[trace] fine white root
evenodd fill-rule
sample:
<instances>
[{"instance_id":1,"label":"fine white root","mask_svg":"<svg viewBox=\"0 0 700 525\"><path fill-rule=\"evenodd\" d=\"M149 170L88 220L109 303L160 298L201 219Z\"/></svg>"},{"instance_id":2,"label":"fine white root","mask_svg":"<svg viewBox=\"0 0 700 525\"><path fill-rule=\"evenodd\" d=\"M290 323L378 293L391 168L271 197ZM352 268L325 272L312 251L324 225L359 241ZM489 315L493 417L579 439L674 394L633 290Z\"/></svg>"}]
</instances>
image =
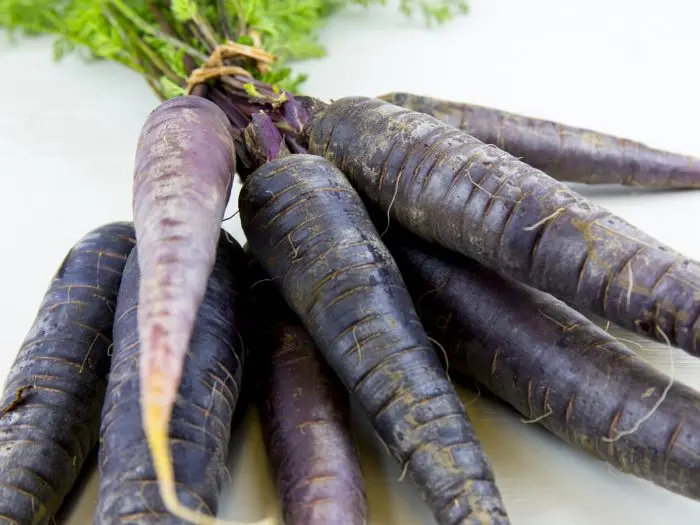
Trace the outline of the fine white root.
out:
<instances>
[{"instance_id":1,"label":"fine white root","mask_svg":"<svg viewBox=\"0 0 700 525\"><path fill-rule=\"evenodd\" d=\"M273 278L267 278L259 280L254 283L250 286L250 289L252 289L256 286L262 283L267 282L271 282L275 281L276 278L272 277Z\"/></svg>"},{"instance_id":2,"label":"fine white root","mask_svg":"<svg viewBox=\"0 0 700 525\"><path fill-rule=\"evenodd\" d=\"M428 337L430 341L434 343L435 345L439 347L443 354L445 361L445 373L448 380L450 380L449 371L449 364L448 355L443 345L438 342L438 341L431 337Z\"/></svg>"},{"instance_id":3,"label":"fine white root","mask_svg":"<svg viewBox=\"0 0 700 525\"><path fill-rule=\"evenodd\" d=\"M358 357L358 362L361 366L363 354L361 346L357 338L356 331L357 327L353 327L353 328L352 332L357 351Z\"/></svg>"},{"instance_id":4,"label":"fine white root","mask_svg":"<svg viewBox=\"0 0 700 525\"><path fill-rule=\"evenodd\" d=\"M566 207L561 207L548 216L533 224L529 226L523 228L524 231L531 231L546 223L551 220L555 218L563 212L566 211Z\"/></svg>"},{"instance_id":5,"label":"fine white root","mask_svg":"<svg viewBox=\"0 0 700 525\"><path fill-rule=\"evenodd\" d=\"M628 312L629 312L632 293L633 289L633 285L634 279L632 270L631 261L627 263L628 273L628 286L626 298L626 307Z\"/></svg>"},{"instance_id":6,"label":"fine white root","mask_svg":"<svg viewBox=\"0 0 700 525\"><path fill-rule=\"evenodd\" d=\"M632 434L638 430L644 422L650 419L666 398L674 383L674 368L673 349L669 339L660 327L656 326L657 333L663 338L669 351L670 362L669 367L669 380L661 395L651 409L638 420L628 429L617 433L617 435L613 438L602 437L602 441L610 443L615 442L624 437Z\"/></svg>"},{"instance_id":7,"label":"fine white root","mask_svg":"<svg viewBox=\"0 0 700 525\"><path fill-rule=\"evenodd\" d=\"M524 419L521 419L521 422L525 424L532 424L537 423L549 416L553 413L553 410L548 406L546 411L544 413L537 417L533 419L528 420Z\"/></svg>"},{"instance_id":8,"label":"fine white root","mask_svg":"<svg viewBox=\"0 0 700 525\"><path fill-rule=\"evenodd\" d=\"M403 174L402 170L398 175L396 180L394 192L391 200L387 209L386 217L387 221L387 225L379 238L384 237L389 230L390 226L390 213L393 206L396 200L398 194L400 181Z\"/></svg>"},{"instance_id":9,"label":"fine white root","mask_svg":"<svg viewBox=\"0 0 700 525\"><path fill-rule=\"evenodd\" d=\"M409 461L406 461L403 466L401 474L398 479L398 482L402 482L405 478L407 474L409 465Z\"/></svg>"}]
</instances>

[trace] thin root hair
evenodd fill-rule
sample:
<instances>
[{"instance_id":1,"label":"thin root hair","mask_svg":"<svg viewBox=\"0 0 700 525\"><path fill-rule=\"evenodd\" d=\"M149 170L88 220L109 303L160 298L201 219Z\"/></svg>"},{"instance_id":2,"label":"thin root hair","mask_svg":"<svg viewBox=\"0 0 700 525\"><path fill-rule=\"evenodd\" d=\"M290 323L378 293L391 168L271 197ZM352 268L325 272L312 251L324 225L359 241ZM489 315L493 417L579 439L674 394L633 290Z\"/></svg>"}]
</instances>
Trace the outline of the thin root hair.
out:
<instances>
[{"instance_id":1,"label":"thin root hair","mask_svg":"<svg viewBox=\"0 0 700 525\"><path fill-rule=\"evenodd\" d=\"M233 329L237 336L239 341L240 347L240 352L242 355L246 355L245 341L242 335L236 326L234 324ZM241 366L242 364L237 356L238 365ZM233 353L236 354L236 352Z\"/></svg>"},{"instance_id":2,"label":"thin root hair","mask_svg":"<svg viewBox=\"0 0 700 525\"><path fill-rule=\"evenodd\" d=\"M400 483L403 482L407 474L409 466L410 460L407 460L404 464L400 475L398 479L396 480Z\"/></svg>"},{"instance_id":3,"label":"thin root hair","mask_svg":"<svg viewBox=\"0 0 700 525\"><path fill-rule=\"evenodd\" d=\"M630 435L637 431L643 423L650 419L666 398L675 381L675 368L673 356L673 348L668 337L658 325L656 328L657 333L663 338L668 348L670 361L669 366L669 380L661 395L649 411L639 419L628 429L617 433L617 435L613 438L609 438L605 437L601 438L604 442L612 443L617 441L623 437Z\"/></svg>"},{"instance_id":4,"label":"thin root hair","mask_svg":"<svg viewBox=\"0 0 700 525\"><path fill-rule=\"evenodd\" d=\"M362 360L362 349L360 344L357 338L356 333L357 326L354 326L352 332L358 355L358 362L361 366Z\"/></svg>"},{"instance_id":5,"label":"thin root hair","mask_svg":"<svg viewBox=\"0 0 700 525\"><path fill-rule=\"evenodd\" d=\"M421 315L421 303L425 298L431 294L436 293L440 293L445 286L449 280L449 275L439 286L433 289L427 291L421 294L417 299L415 303L416 310L419 316Z\"/></svg>"},{"instance_id":6,"label":"thin root hair","mask_svg":"<svg viewBox=\"0 0 700 525\"><path fill-rule=\"evenodd\" d=\"M494 199L503 200L515 204L518 202L510 198L499 196L487 190L474 180L472 177L469 169L466 170L467 177L474 186Z\"/></svg>"},{"instance_id":7,"label":"thin root hair","mask_svg":"<svg viewBox=\"0 0 700 525\"><path fill-rule=\"evenodd\" d=\"M543 310L538 309L538 313L543 317L553 323L560 327L565 332L569 331L570 329L570 325L566 325L558 321L549 315L542 311Z\"/></svg>"},{"instance_id":8,"label":"thin root hair","mask_svg":"<svg viewBox=\"0 0 700 525\"><path fill-rule=\"evenodd\" d=\"M379 434L375 430L375 434L380 443L383 445L386 452L389 456L395 457L390 448L388 444L384 441Z\"/></svg>"},{"instance_id":9,"label":"thin root hair","mask_svg":"<svg viewBox=\"0 0 700 525\"><path fill-rule=\"evenodd\" d=\"M547 408L545 412L539 416L535 418L527 420L523 418L522 417L521 422L525 424L532 424L537 423L552 415L553 411L551 407L547 405Z\"/></svg>"},{"instance_id":10,"label":"thin root hair","mask_svg":"<svg viewBox=\"0 0 700 525\"><path fill-rule=\"evenodd\" d=\"M481 397L482 395L481 388L478 382L475 382L476 393L475 395L469 402L465 403L465 408L470 406L477 402Z\"/></svg>"},{"instance_id":11,"label":"thin root hair","mask_svg":"<svg viewBox=\"0 0 700 525\"><path fill-rule=\"evenodd\" d=\"M634 278L632 269L631 260L627 263L628 275L628 287L626 297L626 306L628 313L630 309L631 298L633 289Z\"/></svg>"},{"instance_id":12,"label":"thin root hair","mask_svg":"<svg viewBox=\"0 0 700 525\"><path fill-rule=\"evenodd\" d=\"M267 282L273 282L277 279L274 277L270 277L272 278L267 278L261 279L253 283L250 287L251 290L256 286L262 283Z\"/></svg>"},{"instance_id":13,"label":"thin root hair","mask_svg":"<svg viewBox=\"0 0 700 525\"><path fill-rule=\"evenodd\" d=\"M437 346L439 347L443 354L445 362L445 374L448 380L450 380L449 371L449 364L448 355L443 345L432 337L428 336L428 339Z\"/></svg>"},{"instance_id":14,"label":"thin root hair","mask_svg":"<svg viewBox=\"0 0 700 525\"><path fill-rule=\"evenodd\" d=\"M229 244L234 244L235 240L233 237L227 230L223 229L224 235L226 239Z\"/></svg>"},{"instance_id":15,"label":"thin root hair","mask_svg":"<svg viewBox=\"0 0 700 525\"><path fill-rule=\"evenodd\" d=\"M100 266L101 260L103 253L98 251L98 255L96 267L96 285L99 289L100 287Z\"/></svg>"},{"instance_id":16,"label":"thin root hair","mask_svg":"<svg viewBox=\"0 0 700 525\"><path fill-rule=\"evenodd\" d=\"M291 233L288 233L287 236L289 243L293 252L293 262L297 261L298 259L299 250L299 246L295 246L293 241L291 237Z\"/></svg>"},{"instance_id":17,"label":"thin root hair","mask_svg":"<svg viewBox=\"0 0 700 525\"><path fill-rule=\"evenodd\" d=\"M239 210L237 209L234 213L230 215L230 216L223 219L222 222L226 222L232 219L237 215L239 214Z\"/></svg>"},{"instance_id":18,"label":"thin root hair","mask_svg":"<svg viewBox=\"0 0 700 525\"><path fill-rule=\"evenodd\" d=\"M560 207L551 214L544 218L529 226L523 228L524 231L531 231L543 225L549 221L552 220L562 213L566 211L566 207Z\"/></svg>"},{"instance_id":19,"label":"thin root hair","mask_svg":"<svg viewBox=\"0 0 700 525\"><path fill-rule=\"evenodd\" d=\"M226 478L226 482L230 487L233 483L234 479L232 475L230 470L227 465L224 465L222 470L223 470L224 477Z\"/></svg>"},{"instance_id":20,"label":"thin root hair","mask_svg":"<svg viewBox=\"0 0 700 525\"><path fill-rule=\"evenodd\" d=\"M630 339L623 338L619 337L616 337L617 340L624 343L628 343L634 345L643 351L644 350L644 346L640 343L637 341Z\"/></svg>"},{"instance_id":21,"label":"thin root hair","mask_svg":"<svg viewBox=\"0 0 700 525\"><path fill-rule=\"evenodd\" d=\"M389 231L391 219L390 221L390 213L393 206L396 200L398 194L400 181L402 174L403 176L403 170L397 176L393 195L388 207L387 206L387 211L386 216L387 222L386 226L384 230L380 236L380 238L383 238L385 234Z\"/></svg>"}]
</instances>

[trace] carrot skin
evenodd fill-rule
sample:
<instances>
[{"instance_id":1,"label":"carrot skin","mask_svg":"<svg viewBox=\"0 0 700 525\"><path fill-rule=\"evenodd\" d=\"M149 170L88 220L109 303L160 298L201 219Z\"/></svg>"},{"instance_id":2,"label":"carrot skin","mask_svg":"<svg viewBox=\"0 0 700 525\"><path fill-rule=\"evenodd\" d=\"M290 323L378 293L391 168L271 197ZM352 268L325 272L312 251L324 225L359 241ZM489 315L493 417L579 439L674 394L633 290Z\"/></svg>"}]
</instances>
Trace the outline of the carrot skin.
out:
<instances>
[{"instance_id":1,"label":"carrot skin","mask_svg":"<svg viewBox=\"0 0 700 525\"><path fill-rule=\"evenodd\" d=\"M419 320L392 257L380 239L357 193L340 171L322 158L305 154L295 154L268 162L245 180L239 197L240 217L252 255L275 281L284 299L299 318L328 363L369 418L387 448L417 484L439 525L510 523L490 466L458 395L446 375Z\"/></svg>"},{"instance_id":2,"label":"carrot skin","mask_svg":"<svg viewBox=\"0 0 700 525\"><path fill-rule=\"evenodd\" d=\"M178 497L183 504L209 515L215 515L220 491L225 480L225 462L230 438L233 413L238 401L245 359L239 327L245 323L244 295L248 286L245 254L237 243L220 234L215 263L202 304L199 308L183 376L169 429ZM145 438L139 402L140 398L138 318L140 273L136 248L127 263L117 301L113 357L100 428L99 470L100 476L99 498L94 521L95 525L116 524L182 524L189 523L169 514L160 496L152 458Z\"/></svg>"},{"instance_id":3,"label":"carrot skin","mask_svg":"<svg viewBox=\"0 0 700 525\"><path fill-rule=\"evenodd\" d=\"M97 443L100 413L106 386L116 299L125 262L135 243L134 232L131 223L115 222L95 228L76 243L67 254L48 288L35 319L9 372L0 404L0 522L43 525L49 523L74 485L87 457Z\"/></svg>"},{"instance_id":4,"label":"carrot skin","mask_svg":"<svg viewBox=\"0 0 700 525\"><path fill-rule=\"evenodd\" d=\"M145 431L154 455L164 497L174 506L171 487L167 483L170 473L164 437L177 391L198 308L202 301L213 266L224 212L230 195L235 167L235 148L230 124L224 112L212 102L196 96L180 96L164 102L150 114L143 126L137 148L133 186L133 207L141 278L138 323L142 349L140 371L141 377Z\"/></svg>"},{"instance_id":5,"label":"carrot skin","mask_svg":"<svg viewBox=\"0 0 700 525\"><path fill-rule=\"evenodd\" d=\"M377 98L399 106L430 115L469 134L485 143L494 145L558 180L588 184L616 184L652 188L700 188L700 159L694 157L653 148L639 142L547 120L533 118L487 107L395 91Z\"/></svg>"},{"instance_id":6,"label":"carrot skin","mask_svg":"<svg viewBox=\"0 0 700 525\"><path fill-rule=\"evenodd\" d=\"M282 512L285 525L328 525L334 523L350 525L365 525L367 516L367 509L364 483L351 427L348 393L325 361L298 318L285 303L273 282L261 280L269 277L254 263L256 277L251 279L257 283L252 290L257 322L254 354L257 398L264 441L282 504Z\"/></svg>"},{"instance_id":7,"label":"carrot skin","mask_svg":"<svg viewBox=\"0 0 700 525\"><path fill-rule=\"evenodd\" d=\"M197 309L202 300L214 262L221 222L230 193L235 165L235 154L230 127L224 113L213 103L197 96L184 96L168 100L151 113L143 127L138 145L133 190L134 200L133 207L141 276L139 327L147 349L142 356L144 374L143 379L148 380L150 371L161 369L176 383L180 373L178 361L186 351ZM167 340L159 346L154 346L158 335Z\"/></svg>"},{"instance_id":8,"label":"carrot skin","mask_svg":"<svg viewBox=\"0 0 700 525\"><path fill-rule=\"evenodd\" d=\"M501 273L599 315L623 327L664 342L667 335L672 344L697 357L700 348L700 264L689 259L538 170L512 156L434 118L375 99L353 97L337 100L317 114L309 129L309 152L325 156L339 167L368 200L408 230L425 239L467 256Z\"/></svg>"},{"instance_id":9,"label":"carrot skin","mask_svg":"<svg viewBox=\"0 0 700 525\"><path fill-rule=\"evenodd\" d=\"M656 404L669 383L669 378L639 357L626 346L577 311L553 297L503 277L474 261L426 243L396 228L384 238L399 266L428 333L445 348L450 368L476 381L530 420L541 418L538 423L569 444L619 469L687 497L700 501L700 459L695 452L700 446L700 393L675 380L661 404L638 429L612 442L621 432L629 432Z\"/></svg>"}]
</instances>

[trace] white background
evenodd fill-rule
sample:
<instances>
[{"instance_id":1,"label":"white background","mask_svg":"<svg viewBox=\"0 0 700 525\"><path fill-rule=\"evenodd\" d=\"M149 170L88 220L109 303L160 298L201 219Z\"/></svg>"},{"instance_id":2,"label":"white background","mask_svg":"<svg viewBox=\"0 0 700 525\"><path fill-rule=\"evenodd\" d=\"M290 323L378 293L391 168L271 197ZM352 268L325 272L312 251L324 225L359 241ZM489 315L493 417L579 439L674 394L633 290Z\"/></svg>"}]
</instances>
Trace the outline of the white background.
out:
<instances>
[{"instance_id":1,"label":"white background","mask_svg":"<svg viewBox=\"0 0 700 525\"><path fill-rule=\"evenodd\" d=\"M325 99L347 95L376 95L399 89L478 103L620 135L684 153L700 155L698 58L700 49L699 4L684 0L651 1L471 0L471 14L433 32L396 14L394 8L351 11L335 18L324 32L329 57L298 67L311 75L305 92ZM0 376L2 380L31 324L49 280L69 247L88 230L107 221L130 219L132 159L140 126L157 101L139 77L113 64L84 64L73 58L55 65L48 41L24 41L17 47L0 40L0 247ZM465 391L464 398L486 450L492 460L514 525L555 525L688 524L700 522L700 504L675 496L646 482L624 476L562 444L535 425L524 425L514 413ZM583 188L584 193L691 257L700 259L700 247L696 227L700 218L700 191L659 193ZM358 417L358 429L372 524L433 524L410 482L398 483L400 471ZM248 523L276 513L276 503L254 415L251 411L244 427L235 432L238 443L230 463L235 483L227 488L223 515ZM97 476L91 475L67 524L90 523L97 491ZM699 361L674 351L676 379L700 388ZM669 351L644 340L642 355L666 372L670 369ZM237 221L230 221L227 227L241 237Z\"/></svg>"}]
</instances>

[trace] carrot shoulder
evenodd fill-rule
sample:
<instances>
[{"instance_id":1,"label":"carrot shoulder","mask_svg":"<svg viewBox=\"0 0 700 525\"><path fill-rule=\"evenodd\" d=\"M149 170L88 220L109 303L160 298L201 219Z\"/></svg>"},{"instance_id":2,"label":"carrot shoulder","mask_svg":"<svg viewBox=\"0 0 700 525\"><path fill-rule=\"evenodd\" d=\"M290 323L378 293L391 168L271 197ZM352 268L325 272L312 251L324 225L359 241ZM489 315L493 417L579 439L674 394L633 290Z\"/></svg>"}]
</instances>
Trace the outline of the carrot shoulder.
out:
<instances>
[{"instance_id":1,"label":"carrot shoulder","mask_svg":"<svg viewBox=\"0 0 700 525\"><path fill-rule=\"evenodd\" d=\"M172 407L175 400L198 309L203 299L209 277L213 268L223 215L230 194L235 166L235 149L227 116L213 103L197 96L182 96L165 101L146 119L138 144L133 185L133 205L140 272L140 300L138 320L141 347L140 356L141 391L144 429L154 457L157 478L162 479L172 477L165 440Z\"/></svg>"},{"instance_id":2,"label":"carrot shoulder","mask_svg":"<svg viewBox=\"0 0 700 525\"><path fill-rule=\"evenodd\" d=\"M238 201L242 224L252 253L277 285L286 302L299 317L324 357L369 419L391 453L415 481L440 525L483 523L504 525L509 522L490 464L481 447L468 416L454 388L446 376L419 319L393 259L381 241L359 197L342 173L323 158L305 154L292 154L268 162L245 179Z\"/></svg>"},{"instance_id":3,"label":"carrot shoulder","mask_svg":"<svg viewBox=\"0 0 700 525\"><path fill-rule=\"evenodd\" d=\"M233 414L239 399L245 357L239 332L245 318L244 295L248 288L245 256L240 246L222 234L219 240L216 260L202 304L199 308L169 429L174 476L173 480L165 480L170 488L177 491L177 499L191 512L173 514L161 497L156 470L145 437L139 402L140 397L139 362L143 346L139 345L138 322L140 275L137 249L129 257L119 292L114 329L113 357L100 428L99 466L100 478L99 496L94 523L99 525L136 523L140 524L179 525L186 523L183 516L193 523L209 523L195 513L216 516L220 493L226 478L225 464L231 432Z\"/></svg>"},{"instance_id":4,"label":"carrot shoulder","mask_svg":"<svg viewBox=\"0 0 700 525\"><path fill-rule=\"evenodd\" d=\"M667 340L695 356L700 350L700 264L679 254L642 231L545 174L510 155L432 117L378 100L353 97L337 100L319 112L308 129L310 151L332 160L367 198L400 225L424 239L460 253L506 275L659 341Z\"/></svg>"},{"instance_id":5,"label":"carrot shoulder","mask_svg":"<svg viewBox=\"0 0 700 525\"><path fill-rule=\"evenodd\" d=\"M696 453L700 444L700 393L662 373L639 357L626 346L578 312L555 298L504 278L474 261L425 243L402 232L395 231L384 237L401 270L428 333L444 347L451 370L473 379L519 411L528 420L535 421L572 446L612 465L623 472L634 475L689 498L700 500L700 458Z\"/></svg>"},{"instance_id":6,"label":"carrot shoulder","mask_svg":"<svg viewBox=\"0 0 700 525\"><path fill-rule=\"evenodd\" d=\"M477 105L440 99L408 93L396 92L380 96L381 100L430 115L473 136L484 143L493 144L530 165L559 180L589 184L617 184L653 188L700 188L700 158L693 157L651 147L639 142L548 120L534 118Z\"/></svg>"},{"instance_id":7,"label":"carrot shoulder","mask_svg":"<svg viewBox=\"0 0 700 525\"><path fill-rule=\"evenodd\" d=\"M135 243L133 226L129 223L117 222L95 228L75 244L66 256L48 288L35 319L10 369L0 403L0 522L42 525L49 523L74 485L88 455L97 443L100 414L105 392L112 345L112 330L118 290L127 258Z\"/></svg>"}]
</instances>

